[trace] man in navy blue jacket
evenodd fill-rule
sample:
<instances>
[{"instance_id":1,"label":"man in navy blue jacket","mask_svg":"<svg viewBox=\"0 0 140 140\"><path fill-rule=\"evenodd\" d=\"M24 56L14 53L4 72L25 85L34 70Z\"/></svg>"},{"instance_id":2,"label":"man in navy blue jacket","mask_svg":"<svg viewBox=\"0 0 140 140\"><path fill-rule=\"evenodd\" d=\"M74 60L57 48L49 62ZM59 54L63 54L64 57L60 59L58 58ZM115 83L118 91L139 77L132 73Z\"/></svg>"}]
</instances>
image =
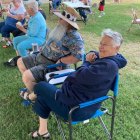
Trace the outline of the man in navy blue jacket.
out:
<instances>
[{"instance_id":1,"label":"man in navy blue jacket","mask_svg":"<svg viewBox=\"0 0 140 140\"><path fill-rule=\"evenodd\" d=\"M92 100L106 95L111 88L113 82L117 73L118 73L118 69L123 68L126 64L127 62L125 58L120 54L118 54L118 52L123 40L121 35L117 32L115 32L110 29L107 29L102 32L102 38L100 42L99 48L99 52L98 53L93 51L89 52L86 56L86 60L81 67L78 68L75 72L68 76L66 80L64 82L61 88L59 89L53 85L50 84L45 82L41 82L36 85L34 89L35 94L37 95L37 100L36 98L34 106L34 110L39 116L39 129L31 134L33 138L41 137L46 138L50 138L50 133L49 135L46 123L47 125L47 119L51 111L53 111L57 114L61 116L65 119L68 119L68 113L70 109L70 108L83 102ZM78 113L80 117L76 118L75 113L72 115L73 120L82 120L87 118L91 115L91 111L95 111L100 107L100 103L99 103L85 110L85 109L81 110L77 110L76 113Z\"/></svg>"}]
</instances>

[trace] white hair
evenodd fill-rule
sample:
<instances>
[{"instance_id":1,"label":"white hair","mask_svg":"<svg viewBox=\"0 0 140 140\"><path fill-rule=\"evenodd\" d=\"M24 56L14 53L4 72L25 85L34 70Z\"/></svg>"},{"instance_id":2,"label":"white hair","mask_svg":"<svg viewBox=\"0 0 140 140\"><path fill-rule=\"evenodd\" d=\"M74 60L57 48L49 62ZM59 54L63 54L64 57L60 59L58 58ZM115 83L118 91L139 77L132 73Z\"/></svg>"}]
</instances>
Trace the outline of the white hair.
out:
<instances>
[{"instance_id":1,"label":"white hair","mask_svg":"<svg viewBox=\"0 0 140 140\"><path fill-rule=\"evenodd\" d=\"M121 45L123 42L123 38L121 34L117 32L110 29L105 29L104 31L103 29L102 35L101 33L102 37L107 36L111 37L116 45L118 46L122 46Z\"/></svg>"},{"instance_id":2,"label":"white hair","mask_svg":"<svg viewBox=\"0 0 140 140\"><path fill-rule=\"evenodd\" d=\"M67 31L67 27L60 24L59 24L49 33L48 40L51 39L53 39L57 41L60 41L66 32Z\"/></svg>"},{"instance_id":3,"label":"white hair","mask_svg":"<svg viewBox=\"0 0 140 140\"><path fill-rule=\"evenodd\" d=\"M25 4L25 6L33 10L34 13L38 12L38 2L33 0L30 1Z\"/></svg>"}]
</instances>

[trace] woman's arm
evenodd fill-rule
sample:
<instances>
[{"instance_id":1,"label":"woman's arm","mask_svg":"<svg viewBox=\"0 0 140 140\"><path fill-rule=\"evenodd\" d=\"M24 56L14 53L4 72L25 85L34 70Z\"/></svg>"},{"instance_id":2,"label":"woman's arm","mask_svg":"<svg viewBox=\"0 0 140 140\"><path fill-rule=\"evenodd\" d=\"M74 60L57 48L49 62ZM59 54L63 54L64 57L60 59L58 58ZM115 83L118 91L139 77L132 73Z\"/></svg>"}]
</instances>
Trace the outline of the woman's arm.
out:
<instances>
[{"instance_id":1,"label":"woman's arm","mask_svg":"<svg viewBox=\"0 0 140 140\"><path fill-rule=\"evenodd\" d=\"M26 29L21 25L16 24L16 26L17 28L25 33L27 32L27 29Z\"/></svg>"},{"instance_id":2,"label":"woman's arm","mask_svg":"<svg viewBox=\"0 0 140 140\"><path fill-rule=\"evenodd\" d=\"M7 15L8 16L17 20L21 20L25 18L25 15L23 14L19 14L15 15L11 14L8 10Z\"/></svg>"}]
</instances>

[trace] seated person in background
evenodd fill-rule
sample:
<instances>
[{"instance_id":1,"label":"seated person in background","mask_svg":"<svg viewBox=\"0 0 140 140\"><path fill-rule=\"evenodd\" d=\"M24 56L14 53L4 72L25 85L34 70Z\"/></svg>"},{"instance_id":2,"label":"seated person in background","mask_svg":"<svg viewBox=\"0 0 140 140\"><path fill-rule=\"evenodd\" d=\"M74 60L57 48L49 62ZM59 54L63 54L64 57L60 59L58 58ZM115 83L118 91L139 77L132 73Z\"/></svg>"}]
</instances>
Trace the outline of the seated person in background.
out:
<instances>
[{"instance_id":1,"label":"seated person in background","mask_svg":"<svg viewBox=\"0 0 140 140\"><path fill-rule=\"evenodd\" d=\"M19 36L14 38L13 41L14 48L16 51L18 57L18 55L23 56L27 56L28 52L29 51L27 50L32 48L32 43L36 43L40 46L45 42L46 38L47 31L46 22L44 18L40 12L38 10L38 4L35 0L34 2L30 2L26 4L26 9L29 15L31 16L28 23L28 27L26 30L22 25L16 24L17 28L26 33L26 35Z\"/></svg>"},{"instance_id":2,"label":"seated person in background","mask_svg":"<svg viewBox=\"0 0 140 140\"><path fill-rule=\"evenodd\" d=\"M99 6L98 10L100 11L100 15L97 17L101 17L105 15L104 9L105 7L105 0L100 0Z\"/></svg>"},{"instance_id":3,"label":"seated person in background","mask_svg":"<svg viewBox=\"0 0 140 140\"><path fill-rule=\"evenodd\" d=\"M84 53L84 44L83 40L81 36L76 29L80 29L79 28L76 22L76 17L79 17L79 15L74 8L67 7L62 13L58 12L54 12L55 15L59 17L59 23L49 35L48 39L41 52L37 54L33 54L26 57L20 58L18 59L17 64L19 69L22 74L22 79L28 91L26 90L21 91L20 95L25 99L26 99L30 96L32 96L31 92L32 93L34 85L40 81L43 81L45 77L45 66L48 65L57 63L72 64L73 64L83 59Z\"/></svg>"},{"instance_id":4,"label":"seated person in background","mask_svg":"<svg viewBox=\"0 0 140 140\"><path fill-rule=\"evenodd\" d=\"M64 82L61 88L59 90L57 87L46 82L41 82L35 85L34 90L34 92L37 96L35 103L33 107L34 110L39 117L39 128L38 130L31 133L31 136L34 138L40 137L44 138L48 138L51 136L50 135L47 128L47 118L48 118L51 111L55 112L57 114L62 117L66 120L68 120L68 114L71 108L83 102L89 101L106 95L111 88L115 78L118 72L118 69L122 68L127 64L126 60L122 55L118 53L120 47L122 43L122 35L117 32L115 32L110 29L107 29L102 32L102 38L99 45L99 52L95 52L93 51L89 52L86 56L86 60L81 67L80 67L73 73L68 76ZM78 121L88 119L94 111L95 112L100 107L101 103L97 103L97 104L85 109L77 109L72 115L72 120ZM79 117L77 118L76 114L78 114Z\"/></svg>"},{"instance_id":5,"label":"seated person in background","mask_svg":"<svg viewBox=\"0 0 140 140\"><path fill-rule=\"evenodd\" d=\"M22 23L24 23L24 18L26 10L25 9L22 3L21 4L21 0L14 0L12 1L13 5L10 9L5 9L7 16L5 21L1 22L0 23L0 33L1 33L3 38L5 38L2 40L5 40L9 42L9 46L11 45L10 34L13 31L17 28L16 25L16 24L19 20ZM7 46L2 46L5 47Z\"/></svg>"},{"instance_id":6,"label":"seated person in background","mask_svg":"<svg viewBox=\"0 0 140 140\"><path fill-rule=\"evenodd\" d=\"M60 8L59 7L61 3L61 0L49 0L49 13L55 11L60 11L56 9Z\"/></svg>"},{"instance_id":7,"label":"seated person in background","mask_svg":"<svg viewBox=\"0 0 140 140\"><path fill-rule=\"evenodd\" d=\"M16 29L16 30L12 32L13 36L15 37L23 35L25 35L25 32L21 31L20 29ZM46 14L44 11L40 6L40 3L38 2L39 9L38 10L42 15L44 18L46 22L46 17L47 19ZM28 26L28 24L29 16L28 15L24 17L26 18L27 17L25 24L23 25L26 30Z\"/></svg>"},{"instance_id":8,"label":"seated person in background","mask_svg":"<svg viewBox=\"0 0 140 140\"><path fill-rule=\"evenodd\" d=\"M87 21L87 14L90 13L91 13L91 9L89 8L84 8L80 7L76 9L79 10L79 13L81 17L82 17L85 22ZM85 5L86 5L90 6L91 4L91 0L81 0L81 2Z\"/></svg>"}]
</instances>

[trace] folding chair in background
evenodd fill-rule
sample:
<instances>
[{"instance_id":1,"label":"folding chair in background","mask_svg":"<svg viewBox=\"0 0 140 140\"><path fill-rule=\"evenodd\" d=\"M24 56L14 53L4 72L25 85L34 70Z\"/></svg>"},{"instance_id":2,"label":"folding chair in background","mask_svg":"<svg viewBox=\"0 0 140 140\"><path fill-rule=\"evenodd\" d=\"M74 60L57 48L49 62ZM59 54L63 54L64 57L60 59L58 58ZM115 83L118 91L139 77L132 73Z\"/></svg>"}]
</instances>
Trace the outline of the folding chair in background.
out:
<instances>
[{"instance_id":1,"label":"folding chair in background","mask_svg":"<svg viewBox=\"0 0 140 140\"><path fill-rule=\"evenodd\" d=\"M132 8L132 11L133 19L131 23L129 30L128 28L128 32L129 32L133 24L135 24L139 26L139 30L140 28L140 18L137 17L136 11Z\"/></svg>"},{"instance_id":2,"label":"folding chair in background","mask_svg":"<svg viewBox=\"0 0 140 140\"><path fill-rule=\"evenodd\" d=\"M78 123L82 123L89 122L90 119L98 118L108 138L108 140L112 140L113 138L114 121L115 117L116 100L116 99L118 95L118 89L119 79L119 75L117 74L112 85L112 88L110 89L113 93L112 95L108 95L98 98L97 99L82 103L77 106L73 107L69 112L69 118L68 120L64 120L64 118L62 118L56 114L54 113L58 126L58 129L60 132L63 140L66 140L66 137L63 130L62 125L61 126L62 121L68 124L69 132L69 140L73 140L73 127L71 126L78 124ZM111 99L111 108L113 109L108 109L104 107L101 105L100 109L99 109L94 113L93 114L88 120L78 121L74 121L72 120L72 116L73 112L77 109L80 109L87 108L98 103L102 103L110 99ZM102 119L102 115L103 117L105 114L112 118L111 119L111 124L110 129L109 131ZM66 72L65 74L56 75L55 74L53 78L56 79L61 77L66 76ZM70 73L69 71L68 75ZM78 115L77 116L78 118Z\"/></svg>"}]
</instances>

